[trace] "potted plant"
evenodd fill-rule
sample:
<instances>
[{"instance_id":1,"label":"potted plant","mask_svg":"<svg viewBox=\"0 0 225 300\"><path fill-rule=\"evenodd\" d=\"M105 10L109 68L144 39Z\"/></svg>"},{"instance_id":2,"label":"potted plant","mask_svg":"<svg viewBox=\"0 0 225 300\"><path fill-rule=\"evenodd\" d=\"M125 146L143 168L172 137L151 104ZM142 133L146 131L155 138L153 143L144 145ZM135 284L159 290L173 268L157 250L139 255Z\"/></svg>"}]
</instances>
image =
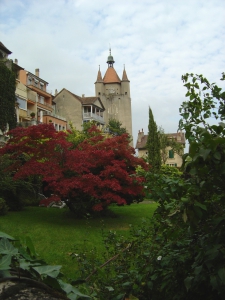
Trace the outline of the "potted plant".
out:
<instances>
[{"instance_id":1,"label":"potted plant","mask_svg":"<svg viewBox=\"0 0 225 300\"><path fill-rule=\"evenodd\" d=\"M52 123L52 120L50 118L49 123Z\"/></svg>"},{"instance_id":2,"label":"potted plant","mask_svg":"<svg viewBox=\"0 0 225 300\"><path fill-rule=\"evenodd\" d=\"M35 117L35 113L33 112L29 114L31 115L30 116L33 118Z\"/></svg>"}]
</instances>

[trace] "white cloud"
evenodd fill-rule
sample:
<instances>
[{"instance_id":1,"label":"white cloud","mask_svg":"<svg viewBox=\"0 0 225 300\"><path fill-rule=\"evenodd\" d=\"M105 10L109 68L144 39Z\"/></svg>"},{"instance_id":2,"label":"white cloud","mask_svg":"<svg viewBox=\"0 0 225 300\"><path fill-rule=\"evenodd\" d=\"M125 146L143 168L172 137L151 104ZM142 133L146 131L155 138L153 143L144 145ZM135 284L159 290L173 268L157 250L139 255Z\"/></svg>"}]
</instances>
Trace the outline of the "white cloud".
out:
<instances>
[{"instance_id":1,"label":"white cloud","mask_svg":"<svg viewBox=\"0 0 225 300\"><path fill-rule=\"evenodd\" d=\"M107 67L106 61L110 42L115 62L114 66L119 76L122 76L123 67L125 63L128 77L131 83L134 143L139 131L142 127L147 134L148 122L148 107L151 106L157 124L163 126L165 132L177 131L179 116L179 106L185 98L185 92L181 79L181 75L187 72L199 73L203 74L211 81L219 82L220 75L224 70L224 57L225 25L224 21L225 5L224 0L191 0L187 1L169 0L144 0L140 1L128 0L113 1L87 0L38 0L2 0L0 4L0 22L1 40L13 53L12 58L18 58L20 65L33 73L36 68L40 68L40 76L49 82L49 88L59 90L64 87L77 94L94 95L94 86L99 64L103 75Z\"/></svg>"}]
</instances>

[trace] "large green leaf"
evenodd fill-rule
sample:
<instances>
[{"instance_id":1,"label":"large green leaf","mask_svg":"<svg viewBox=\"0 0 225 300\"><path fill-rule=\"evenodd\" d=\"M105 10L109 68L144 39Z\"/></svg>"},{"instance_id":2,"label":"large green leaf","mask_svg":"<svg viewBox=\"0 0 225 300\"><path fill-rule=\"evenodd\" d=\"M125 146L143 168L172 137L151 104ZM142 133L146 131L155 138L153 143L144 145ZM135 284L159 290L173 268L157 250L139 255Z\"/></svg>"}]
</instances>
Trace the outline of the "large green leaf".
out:
<instances>
[{"instance_id":1,"label":"large green leaf","mask_svg":"<svg viewBox=\"0 0 225 300\"><path fill-rule=\"evenodd\" d=\"M195 201L194 205L199 207L206 211L207 209L207 207L203 204L202 204L197 201Z\"/></svg>"},{"instance_id":2,"label":"large green leaf","mask_svg":"<svg viewBox=\"0 0 225 300\"><path fill-rule=\"evenodd\" d=\"M12 257L9 253L8 255L4 255L0 260L0 270L8 270L11 262L11 257Z\"/></svg>"},{"instance_id":3,"label":"large green leaf","mask_svg":"<svg viewBox=\"0 0 225 300\"><path fill-rule=\"evenodd\" d=\"M0 254L5 254L16 255L18 253L18 249L13 246L9 241L8 239L4 238L3 237L0 241Z\"/></svg>"},{"instance_id":4,"label":"large green leaf","mask_svg":"<svg viewBox=\"0 0 225 300\"><path fill-rule=\"evenodd\" d=\"M37 273L38 271L38 274L42 276L42 275L46 275L47 277L47 275L53 278L56 278L59 274L60 270L62 266L58 265L53 266L49 265L45 265L47 266L43 266L33 267L33 268Z\"/></svg>"},{"instance_id":5,"label":"large green leaf","mask_svg":"<svg viewBox=\"0 0 225 300\"><path fill-rule=\"evenodd\" d=\"M194 277L187 277L184 281L185 286L188 292L189 288L190 289L192 281Z\"/></svg>"},{"instance_id":6,"label":"large green leaf","mask_svg":"<svg viewBox=\"0 0 225 300\"><path fill-rule=\"evenodd\" d=\"M46 285L50 286L55 289L57 290L61 290L62 289L58 279L57 278L53 278L49 276L47 276L43 281Z\"/></svg>"},{"instance_id":7,"label":"large green leaf","mask_svg":"<svg viewBox=\"0 0 225 300\"><path fill-rule=\"evenodd\" d=\"M37 255L36 250L35 252L35 248L32 241L30 237L26 237L26 245L29 252L31 256L32 256L36 257Z\"/></svg>"},{"instance_id":8,"label":"large green leaf","mask_svg":"<svg viewBox=\"0 0 225 300\"><path fill-rule=\"evenodd\" d=\"M205 161L211 151L211 149L207 149L201 148L199 152L199 155L203 157L203 158Z\"/></svg>"},{"instance_id":9,"label":"large green leaf","mask_svg":"<svg viewBox=\"0 0 225 300\"><path fill-rule=\"evenodd\" d=\"M0 238L6 238L10 240L15 240L15 238L10 236L11 235L9 235L5 233L0 231Z\"/></svg>"}]
</instances>

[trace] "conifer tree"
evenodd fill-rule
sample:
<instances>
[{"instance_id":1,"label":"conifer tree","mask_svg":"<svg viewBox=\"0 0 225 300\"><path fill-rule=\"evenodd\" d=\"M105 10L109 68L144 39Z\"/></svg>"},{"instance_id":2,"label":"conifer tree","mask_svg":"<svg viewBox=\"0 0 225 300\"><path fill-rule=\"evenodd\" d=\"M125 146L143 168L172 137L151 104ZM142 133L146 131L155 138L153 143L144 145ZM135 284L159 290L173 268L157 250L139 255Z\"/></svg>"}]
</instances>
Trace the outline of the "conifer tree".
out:
<instances>
[{"instance_id":1,"label":"conifer tree","mask_svg":"<svg viewBox=\"0 0 225 300\"><path fill-rule=\"evenodd\" d=\"M147 143L148 157L148 162L152 167L153 171L157 172L158 171L160 170L161 164L160 144L159 134L156 122L154 121L154 117L151 109L149 106L149 116L148 135Z\"/></svg>"}]
</instances>

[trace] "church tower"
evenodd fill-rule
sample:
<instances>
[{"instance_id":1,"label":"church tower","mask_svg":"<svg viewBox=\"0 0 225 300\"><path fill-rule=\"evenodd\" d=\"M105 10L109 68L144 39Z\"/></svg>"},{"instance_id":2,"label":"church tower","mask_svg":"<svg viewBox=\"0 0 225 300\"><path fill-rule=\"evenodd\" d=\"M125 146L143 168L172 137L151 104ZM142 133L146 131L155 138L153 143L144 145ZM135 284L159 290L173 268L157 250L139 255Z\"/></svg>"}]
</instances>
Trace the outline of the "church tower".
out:
<instances>
[{"instance_id":1,"label":"church tower","mask_svg":"<svg viewBox=\"0 0 225 300\"><path fill-rule=\"evenodd\" d=\"M123 128L124 126L132 137L132 120L131 109L130 86L130 82L128 79L126 72L125 67L124 68L122 76L122 81L119 77L117 73L114 68L114 64L115 62L111 54L111 50L110 48L107 63L108 67L103 78L102 77L100 69L98 70L97 79L95 83L95 92L96 96L100 98L105 108L104 119L107 124L110 119L115 119L121 122Z\"/></svg>"}]
</instances>

